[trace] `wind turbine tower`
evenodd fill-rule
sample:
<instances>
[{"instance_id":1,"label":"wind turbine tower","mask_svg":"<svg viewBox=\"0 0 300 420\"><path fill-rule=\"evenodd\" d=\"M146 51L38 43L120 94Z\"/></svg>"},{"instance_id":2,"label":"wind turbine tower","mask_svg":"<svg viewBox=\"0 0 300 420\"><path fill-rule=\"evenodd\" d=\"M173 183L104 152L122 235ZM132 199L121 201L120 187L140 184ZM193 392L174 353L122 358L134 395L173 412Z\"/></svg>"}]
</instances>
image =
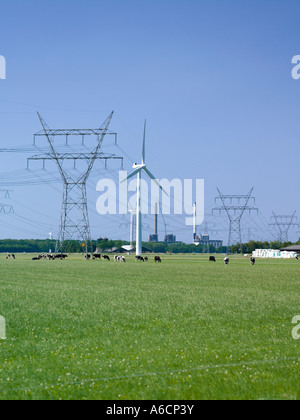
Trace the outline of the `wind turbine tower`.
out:
<instances>
[{"instance_id":1,"label":"wind turbine tower","mask_svg":"<svg viewBox=\"0 0 300 420\"><path fill-rule=\"evenodd\" d=\"M146 165L145 147L146 145L146 122L145 120L144 131L143 143L142 152L142 160L141 164L134 164L133 167L134 171L124 180L121 182L125 182L130 179L137 175L137 198L136 221L136 253L137 257L142 255L142 214L141 209L142 191L141 187L142 173L143 171L147 174L150 179L154 181L163 192L168 195L155 177L148 169Z\"/></svg>"}]
</instances>

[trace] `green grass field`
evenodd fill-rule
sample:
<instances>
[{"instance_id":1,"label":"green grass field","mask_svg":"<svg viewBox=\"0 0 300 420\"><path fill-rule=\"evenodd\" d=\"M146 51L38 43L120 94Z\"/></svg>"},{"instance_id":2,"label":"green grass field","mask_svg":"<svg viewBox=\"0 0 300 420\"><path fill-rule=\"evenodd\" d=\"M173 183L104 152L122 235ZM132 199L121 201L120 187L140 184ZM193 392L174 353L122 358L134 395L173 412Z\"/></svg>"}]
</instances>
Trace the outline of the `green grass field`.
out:
<instances>
[{"instance_id":1,"label":"green grass field","mask_svg":"<svg viewBox=\"0 0 300 420\"><path fill-rule=\"evenodd\" d=\"M159 399L300 399L300 342L292 339L292 318L300 314L299 283L300 266L298 261L259 260L253 268L248 259L232 258L229 267L225 267L221 255L215 264L200 256L164 256L162 264L135 262L132 257L124 264L112 262L84 261L82 256L72 256L66 261L31 261L31 256L18 256L16 261L0 259L0 313L6 320L6 340L0 341L0 399L131 399L140 400Z\"/></svg>"}]
</instances>

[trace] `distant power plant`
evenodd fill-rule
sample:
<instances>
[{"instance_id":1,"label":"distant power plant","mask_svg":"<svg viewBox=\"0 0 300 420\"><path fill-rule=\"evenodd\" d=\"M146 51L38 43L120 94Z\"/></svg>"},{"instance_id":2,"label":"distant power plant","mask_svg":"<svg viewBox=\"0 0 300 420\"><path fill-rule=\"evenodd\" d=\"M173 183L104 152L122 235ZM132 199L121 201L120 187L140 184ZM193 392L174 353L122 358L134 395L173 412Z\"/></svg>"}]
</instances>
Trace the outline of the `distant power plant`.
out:
<instances>
[{"instance_id":1,"label":"distant power plant","mask_svg":"<svg viewBox=\"0 0 300 420\"><path fill-rule=\"evenodd\" d=\"M197 205L198 204L194 203L193 212L194 216L193 231L193 243L196 245L202 245L207 248L208 253L209 251L210 246L212 246L216 248L217 249L223 246L223 241L221 240L210 240L210 237L208 233L197 235L197 225L196 223L197 219L196 214L197 216Z\"/></svg>"},{"instance_id":2,"label":"distant power plant","mask_svg":"<svg viewBox=\"0 0 300 420\"><path fill-rule=\"evenodd\" d=\"M159 204L155 203L155 207L154 222L154 234L151 234L149 237L149 242L158 242L158 205Z\"/></svg>"},{"instance_id":3,"label":"distant power plant","mask_svg":"<svg viewBox=\"0 0 300 420\"><path fill-rule=\"evenodd\" d=\"M196 245L203 245L207 250L208 253L211 246L217 249L223 246L223 240L211 240L209 234L205 233L197 235L197 206L194 202L193 211L194 218L193 229L193 243ZM158 206L157 202L155 206L154 219L154 234L149 235L149 242L155 243L159 242L158 229ZM172 234L168 234L165 232L164 242L168 244L173 244L177 242L176 235Z\"/></svg>"},{"instance_id":4,"label":"distant power plant","mask_svg":"<svg viewBox=\"0 0 300 420\"><path fill-rule=\"evenodd\" d=\"M172 244L176 243L176 236L173 234L169 234L165 236L165 238L164 242L166 242L168 244Z\"/></svg>"},{"instance_id":5,"label":"distant power plant","mask_svg":"<svg viewBox=\"0 0 300 420\"><path fill-rule=\"evenodd\" d=\"M155 243L159 242L158 231L158 203L155 203L154 222L154 234L151 234L149 237L149 242ZM168 244L172 244L176 243L176 236L173 234L169 234L165 233L165 235L164 242Z\"/></svg>"},{"instance_id":6,"label":"distant power plant","mask_svg":"<svg viewBox=\"0 0 300 420\"><path fill-rule=\"evenodd\" d=\"M149 235L149 242L153 243L157 243L158 241L158 235L156 234L153 234Z\"/></svg>"},{"instance_id":7,"label":"distant power plant","mask_svg":"<svg viewBox=\"0 0 300 420\"><path fill-rule=\"evenodd\" d=\"M194 236L194 244L197 245L202 245L208 248L208 247L212 246L217 249L223 246L223 241L221 240L210 240L210 236L207 234L201 234L198 236L199 235Z\"/></svg>"}]
</instances>

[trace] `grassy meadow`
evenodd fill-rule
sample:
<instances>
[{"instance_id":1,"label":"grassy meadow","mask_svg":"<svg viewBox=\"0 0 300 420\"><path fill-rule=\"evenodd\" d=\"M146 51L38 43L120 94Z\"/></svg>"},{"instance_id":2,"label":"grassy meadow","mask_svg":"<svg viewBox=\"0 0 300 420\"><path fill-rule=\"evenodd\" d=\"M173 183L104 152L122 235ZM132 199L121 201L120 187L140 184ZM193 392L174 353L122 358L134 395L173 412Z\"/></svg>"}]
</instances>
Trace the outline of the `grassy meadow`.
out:
<instances>
[{"instance_id":1,"label":"grassy meadow","mask_svg":"<svg viewBox=\"0 0 300 420\"><path fill-rule=\"evenodd\" d=\"M292 339L292 318L300 313L299 287L300 283L300 262L293 260L259 260L253 268L249 260L238 257L231 258L230 265L225 267L222 256L217 256L217 263L210 263L207 256L194 255L162 256L162 264L155 264L152 256L148 263L135 262L133 257L127 257L127 263L96 261L85 261L82 256L71 256L65 261L32 261L29 255L17 256L17 260L6 260L3 254L0 258L0 313L6 320L6 340L0 340L0 400L33 399L92 399L116 400L130 399L141 400L159 399L300 399L300 342Z\"/></svg>"}]
</instances>

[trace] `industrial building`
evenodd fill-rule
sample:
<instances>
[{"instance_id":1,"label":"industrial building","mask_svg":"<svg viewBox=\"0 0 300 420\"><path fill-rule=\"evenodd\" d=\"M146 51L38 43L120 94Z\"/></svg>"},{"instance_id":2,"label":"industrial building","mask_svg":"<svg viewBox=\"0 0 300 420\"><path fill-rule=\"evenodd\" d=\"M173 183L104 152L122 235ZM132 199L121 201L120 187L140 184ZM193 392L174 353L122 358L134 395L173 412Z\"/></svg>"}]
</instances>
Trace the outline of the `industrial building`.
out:
<instances>
[{"instance_id":1,"label":"industrial building","mask_svg":"<svg viewBox=\"0 0 300 420\"><path fill-rule=\"evenodd\" d=\"M164 242L168 244L172 244L176 243L176 236L172 234L169 234L165 236L165 238Z\"/></svg>"},{"instance_id":2,"label":"industrial building","mask_svg":"<svg viewBox=\"0 0 300 420\"><path fill-rule=\"evenodd\" d=\"M209 235L207 234L202 234L199 236L194 234L193 240L194 239L193 243L196 245L202 245L208 248L208 247L212 246L216 249L217 249L223 246L223 241L221 240L211 240Z\"/></svg>"},{"instance_id":3,"label":"industrial building","mask_svg":"<svg viewBox=\"0 0 300 420\"><path fill-rule=\"evenodd\" d=\"M196 245L202 245L207 248L208 252L211 245L212 246L216 249L218 249L223 246L223 241L221 240L211 240L209 235L208 233L197 235L197 205L198 204L194 203L193 210L194 217L193 228L193 243Z\"/></svg>"},{"instance_id":4,"label":"industrial building","mask_svg":"<svg viewBox=\"0 0 300 420\"><path fill-rule=\"evenodd\" d=\"M156 234L153 234L149 235L149 242L153 243L157 243L158 241L158 235Z\"/></svg>"}]
</instances>

